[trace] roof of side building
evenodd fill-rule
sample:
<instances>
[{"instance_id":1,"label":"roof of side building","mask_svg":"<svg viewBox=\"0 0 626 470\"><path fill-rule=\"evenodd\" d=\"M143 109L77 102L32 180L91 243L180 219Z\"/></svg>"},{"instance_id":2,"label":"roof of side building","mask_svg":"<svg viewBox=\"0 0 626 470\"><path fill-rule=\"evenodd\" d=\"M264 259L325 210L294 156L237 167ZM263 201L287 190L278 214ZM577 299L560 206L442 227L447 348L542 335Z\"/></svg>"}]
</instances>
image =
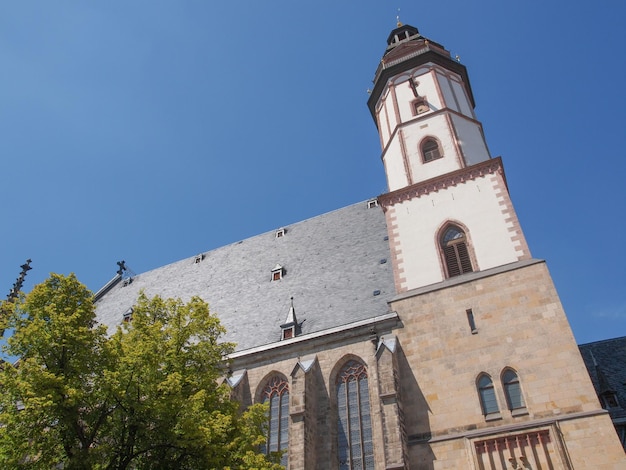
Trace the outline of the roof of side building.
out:
<instances>
[{"instance_id":1,"label":"roof of side building","mask_svg":"<svg viewBox=\"0 0 626 470\"><path fill-rule=\"evenodd\" d=\"M617 397L618 407L608 409L613 419L619 418L626 419L626 336L579 345L580 351L594 386L598 395L608 391L615 393Z\"/></svg>"},{"instance_id":2,"label":"roof of side building","mask_svg":"<svg viewBox=\"0 0 626 470\"><path fill-rule=\"evenodd\" d=\"M284 236L277 238L275 230L204 253L198 263L195 256L134 276L131 284L117 283L96 301L98 321L108 326L110 332L122 322L124 313L133 306L141 289L150 297L156 295L187 300L196 295L208 302L212 312L216 313L227 330L224 340L237 343L236 350L241 351L281 340L281 328L288 316L292 298L302 336L378 316L388 312L387 300L395 293L385 218L380 207L369 207L365 201L285 227ZM272 271L278 264L285 270L281 280L272 280Z\"/></svg>"}]
</instances>

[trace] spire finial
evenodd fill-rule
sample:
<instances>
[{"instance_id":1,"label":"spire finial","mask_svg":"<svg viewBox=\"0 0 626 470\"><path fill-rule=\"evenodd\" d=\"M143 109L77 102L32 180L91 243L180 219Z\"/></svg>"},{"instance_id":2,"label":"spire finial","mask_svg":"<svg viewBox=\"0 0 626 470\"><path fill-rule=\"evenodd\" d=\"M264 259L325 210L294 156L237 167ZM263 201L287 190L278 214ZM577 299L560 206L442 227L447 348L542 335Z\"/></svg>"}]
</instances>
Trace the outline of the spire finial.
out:
<instances>
[{"instance_id":1,"label":"spire finial","mask_svg":"<svg viewBox=\"0 0 626 470\"><path fill-rule=\"evenodd\" d=\"M287 317L285 321L285 324L297 324L297 322L294 305L294 298L292 295L290 298L290 306L289 311L287 315Z\"/></svg>"},{"instance_id":2,"label":"spire finial","mask_svg":"<svg viewBox=\"0 0 626 470\"><path fill-rule=\"evenodd\" d=\"M398 13L396 16L397 23L397 27L401 27L402 26L402 22L400 20L400 8L397 9Z\"/></svg>"}]
</instances>

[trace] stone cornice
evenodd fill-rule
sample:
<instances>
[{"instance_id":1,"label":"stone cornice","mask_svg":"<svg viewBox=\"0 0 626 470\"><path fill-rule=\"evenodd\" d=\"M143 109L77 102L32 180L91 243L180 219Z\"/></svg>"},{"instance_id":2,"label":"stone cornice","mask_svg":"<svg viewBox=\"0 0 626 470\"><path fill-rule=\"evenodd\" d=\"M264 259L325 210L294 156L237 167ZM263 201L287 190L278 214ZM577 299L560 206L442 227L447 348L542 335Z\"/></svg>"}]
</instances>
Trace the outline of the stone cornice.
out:
<instances>
[{"instance_id":1,"label":"stone cornice","mask_svg":"<svg viewBox=\"0 0 626 470\"><path fill-rule=\"evenodd\" d=\"M498 157L464 168L421 182L379 196L378 200L384 211L390 207L401 202L420 197L453 186L481 177L487 174L504 174L501 157Z\"/></svg>"},{"instance_id":2,"label":"stone cornice","mask_svg":"<svg viewBox=\"0 0 626 470\"><path fill-rule=\"evenodd\" d=\"M298 345L304 343L313 345L319 342L327 346L335 340L340 341L344 341L349 337L362 337L365 331L369 334L372 327L377 326L382 328L383 326L391 327L397 324L399 315L395 312L388 312L379 316L362 320L316 332L244 350L234 352L228 356L229 360L237 361L237 369L244 368L249 363L258 362L260 353L271 357L283 355L288 351L293 350L294 345Z\"/></svg>"},{"instance_id":3,"label":"stone cornice","mask_svg":"<svg viewBox=\"0 0 626 470\"><path fill-rule=\"evenodd\" d=\"M527 259L499 266L482 271L476 271L449 278L443 281L402 292L397 294L392 298L388 302L390 306L399 301L429 293L482 279L518 269L522 269L537 264L545 264L545 260L539 259Z\"/></svg>"}]
</instances>

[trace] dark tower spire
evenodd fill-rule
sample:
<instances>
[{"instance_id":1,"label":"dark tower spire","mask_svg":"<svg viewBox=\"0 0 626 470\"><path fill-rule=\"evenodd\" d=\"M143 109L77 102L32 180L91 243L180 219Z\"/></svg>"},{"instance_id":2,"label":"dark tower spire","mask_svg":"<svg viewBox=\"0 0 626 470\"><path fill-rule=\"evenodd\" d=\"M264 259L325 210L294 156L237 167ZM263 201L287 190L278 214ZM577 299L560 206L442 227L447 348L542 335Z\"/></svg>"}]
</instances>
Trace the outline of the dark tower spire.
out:
<instances>
[{"instance_id":1,"label":"dark tower spire","mask_svg":"<svg viewBox=\"0 0 626 470\"><path fill-rule=\"evenodd\" d=\"M459 75L464 83L472 108L475 104L466 68L451 56L450 52L446 50L444 46L421 35L416 27L398 22L398 27L391 31L387 39L387 47L376 71L374 79L374 87L368 100L368 107L377 124L376 113L376 107L389 79L401 73L429 63L438 65Z\"/></svg>"}]
</instances>

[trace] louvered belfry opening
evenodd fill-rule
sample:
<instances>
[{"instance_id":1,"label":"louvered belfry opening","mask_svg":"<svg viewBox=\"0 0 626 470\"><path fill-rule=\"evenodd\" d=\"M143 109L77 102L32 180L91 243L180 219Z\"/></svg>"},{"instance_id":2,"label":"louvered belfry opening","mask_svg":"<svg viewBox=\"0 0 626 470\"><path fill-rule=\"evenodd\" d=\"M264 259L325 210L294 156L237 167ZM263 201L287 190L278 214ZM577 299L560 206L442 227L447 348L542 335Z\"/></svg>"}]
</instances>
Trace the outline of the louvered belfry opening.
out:
<instances>
[{"instance_id":1,"label":"louvered belfry opening","mask_svg":"<svg viewBox=\"0 0 626 470\"><path fill-rule=\"evenodd\" d=\"M426 163L438 159L442 157L439 147L438 143L433 139L429 138L423 142L421 147L423 159L424 163Z\"/></svg>"},{"instance_id":2,"label":"louvered belfry opening","mask_svg":"<svg viewBox=\"0 0 626 470\"><path fill-rule=\"evenodd\" d=\"M464 232L458 226L449 226L444 233L441 242L443 252L445 260L448 277L452 277L473 271L472 265L467 244L467 239Z\"/></svg>"}]
</instances>

